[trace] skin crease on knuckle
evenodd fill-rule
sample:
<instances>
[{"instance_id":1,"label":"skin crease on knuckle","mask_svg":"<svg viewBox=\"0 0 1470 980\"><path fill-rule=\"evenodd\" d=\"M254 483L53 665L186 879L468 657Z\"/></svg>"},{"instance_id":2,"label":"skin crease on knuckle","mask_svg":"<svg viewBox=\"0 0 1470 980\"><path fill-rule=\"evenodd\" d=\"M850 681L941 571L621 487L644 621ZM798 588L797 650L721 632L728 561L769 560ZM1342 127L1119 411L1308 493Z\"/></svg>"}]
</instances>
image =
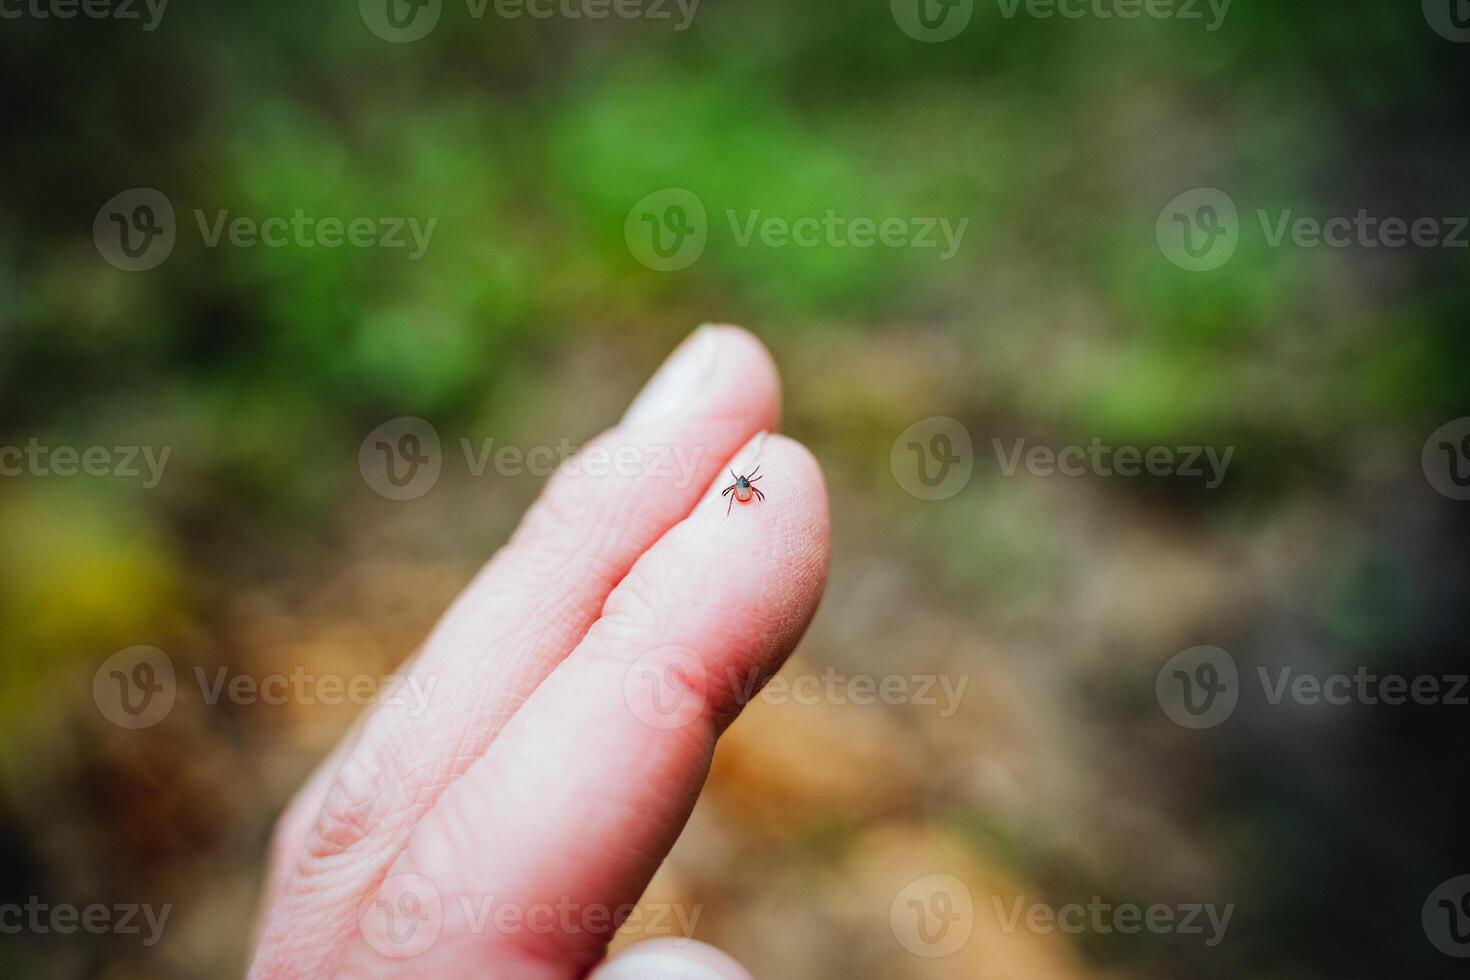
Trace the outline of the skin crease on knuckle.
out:
<instances>
[{"instance_id":1,"label":"skin crease on knuckle","mask_svg":"<svg viewBox=\"0 0 1470 980\"><path fill-rule=\"evenodd\" d=\"M308 835L304 852L298 856L297 871L307 877L333 866L340 860L373 848L373 840L382 836L386 816L399 810L394 800L400 795L382 786L383 776L390 771L388 767L365 760L359 752L345 760L334 781L334 786Z\"/></svg>"}]
</instances>

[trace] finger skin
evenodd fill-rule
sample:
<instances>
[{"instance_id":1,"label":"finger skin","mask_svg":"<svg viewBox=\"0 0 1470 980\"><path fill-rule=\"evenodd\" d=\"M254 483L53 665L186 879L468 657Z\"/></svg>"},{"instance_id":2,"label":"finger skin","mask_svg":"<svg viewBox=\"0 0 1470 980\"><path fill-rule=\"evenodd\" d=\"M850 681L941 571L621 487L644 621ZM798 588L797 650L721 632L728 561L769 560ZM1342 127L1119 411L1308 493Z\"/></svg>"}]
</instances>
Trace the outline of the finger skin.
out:
<instances>
[{"instance_id":1,"label":"finger skin","mask_svg":"<svg viewBox=\"0 0 1470 980\"><path fill-rule=\"evenodd\" d=\"M312 773L301 787L278 819L272 835L267 877L262 898L262 911L267 912L285 889L295 868L295 863L313 827L342 764L360 737L363 720L361 716L352 729Z\"/></svg>"},{"instance_id":2,"label":"finger skin","mask_svg":"<svg viewBox=\"0 0 1470 980\"><path fill-rule=\"evenodd\" d=\"M590 974L588 980L752 980L750 973L723 951L702 942L660 938L639 943L606 960Z\"/></svg>"},{"instance_id":3,"label":"finger skin","mask_svg":"<svg viewBox=\"0 0 1470 980\"><path fill-rule=\"evenodd\" d=\"M293 856L291 870L277 878L279 893L267 914L251 977L329 976L357 935L360 898L374 891L407 843L420 816L432 808L442 792L481 756L532 691L586 634L609 594L643 552L686 515L731 451L774 422L779 410L779 381L770 355L755 337L736 327L709 327L696 332L647 386L621 424L594 440L553 478L508 545L491 560L441 620L408 669L435 683L429 711L418 714L414 705L379 705L365 720L361 733L329 778L318 779L282 822L283 833L306 835L277 845ZM618 447L636 447L646 465L594 475L576 468L595 451L614 460ZM678 480L672 451L661 471L654 458L665 450L682 450L693 479Z\"/></svg>"},{"instance_id":4,"label":"finger skin","mask_svg":"<svg viewBox=\"0 0 1470 980\"><path fill-rule=\"evenodd\" d=\"M581 644L545 681L482 758L475 762L422 819L392 875L415 875L429 881L442 899L442 929L434 946L402 964L400 975L468 976L468 964L509 964L509 976L563 978L579 976L600 959L613 927L575 921L567 929L489 928L463 914L486 896L523 907L614 908L636 901L690 814L719 735L762 682L779 667L808 625L824 587L829 545L828 506L820 467L802 445L770 435L759 448L767 500L742 504L727 518L717 482L689 517L670 531L635 564ZM387 966L378 950L360 942L349 959L353 972L375 972ZM682 672L657 675L663 660L649 652L680 648L673 656ZM655 675L673 687L644 686L641 671L651 663ZM748 471L754 461L745 452L731 464Z\"/></svg>"}]
</instances>

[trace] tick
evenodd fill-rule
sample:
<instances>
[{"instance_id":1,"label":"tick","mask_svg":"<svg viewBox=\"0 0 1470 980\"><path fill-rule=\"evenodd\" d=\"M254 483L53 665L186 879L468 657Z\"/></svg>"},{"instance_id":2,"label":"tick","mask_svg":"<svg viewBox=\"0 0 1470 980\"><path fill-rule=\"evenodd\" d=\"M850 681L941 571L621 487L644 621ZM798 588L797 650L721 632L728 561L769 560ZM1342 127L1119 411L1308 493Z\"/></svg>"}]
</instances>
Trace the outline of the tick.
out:
<instances>
[{"instance_id":1,"label":"tick","mask_svg":"<svg viewBox=\"0 0 1470 980\"><path fill-rule=\"evenodd\" d=\"M727 507L727 517L730 512L734 502L738 500L743 503L747 503L751 500L753 495L763 501L765 499L761 490L752 485L763 477L754 476L759 472L760 467L758 465L750 475L736 475L731 469L731 474L735 481L732 485L722 491L722 496L730 494L730 503Z\"/></svg>"}]
</instances>

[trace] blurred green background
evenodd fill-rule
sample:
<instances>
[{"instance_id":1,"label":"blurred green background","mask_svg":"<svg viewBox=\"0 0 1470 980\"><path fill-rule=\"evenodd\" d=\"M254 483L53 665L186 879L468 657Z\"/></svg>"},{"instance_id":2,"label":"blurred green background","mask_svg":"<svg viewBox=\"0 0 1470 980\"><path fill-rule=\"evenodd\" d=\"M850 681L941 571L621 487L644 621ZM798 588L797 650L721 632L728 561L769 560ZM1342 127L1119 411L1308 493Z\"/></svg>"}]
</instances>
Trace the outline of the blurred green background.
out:
<instances>
[{"instance_id":1,"label":"blurred green background","mask_svg":"<svg viewBox=\"0 0 1470 980\"><path fill-rule=\"evenodd\" d=\"M1217 32L1197 21L1009 18L982 1L958 38L923 44L901 31L887 2L704 0L691 21L478 18L451 0L426 38L399 45L374 35L354 4L173 2L158 23L20 17L0 22L0 446L171 446L164 479L0 477L0 901L172 903L163 942L93 935L0 936L0 974L19 977L216 977L244 969L272 819L357 713L353 707L206 705L184 696L163 725L125 732L102 718L90 695L93 672L113 652L142 643L166 650L178 668L386 673L406 655L539 490L538 478L472 477L454 465L424 498L396 503L373 493L356 465L363 437L386 418L423 416L445 437L523 446L582 441L612 421L663 355L700 321L746 323L772 347L787 382L784 427L822 459L833 495L834 563L827 601L788 672L942 673L971 679L952 718L920 705L754 705L728 735L694 820L650 892L704 907L697 933L769 977L1356 977L1452 975L1418 921L1425 894L1466 865L1462 707L1246 710L1206 733L1174 727L1154 703L1155 673L1179 649L1218 644L1242 663L1444 674L1463 661L1464 506L1436 494L1419 468L1424 439L1468 405L1466 249L1269 248L1253 213L1467 215L1467 48L1437 35L1417 2L1235 3ZM955 957L908 955L888 929L889 902L907 880L936 870L959 874L977 896L1021 893L1042 901L1235 902L1228 940L1213 948L1188 935L1000 934L992 921ZM990 438L1038 443L1235 446L1228 479L1005 477ZM437 219L429 250L206 247L193 212ZM969 219L955 258L920 249L739 247L723 214L821 215ZM1240 249L1218 270L1184 272L1161 253L1154 224L1166 202L1198 186L1224 189L1242 210ZM957 418L975 437L975 476L959 495L931 503L904 493L888 461L899 433L931 415ZM131 187L157 187L177 211L178 244L157 269L130 274L102 260L91 231L102 203ZM663 187L689 188L709 208L709 247L688 269L658 273L638 261L623 234L630 207Z\"/></svg>"}]
</instances>

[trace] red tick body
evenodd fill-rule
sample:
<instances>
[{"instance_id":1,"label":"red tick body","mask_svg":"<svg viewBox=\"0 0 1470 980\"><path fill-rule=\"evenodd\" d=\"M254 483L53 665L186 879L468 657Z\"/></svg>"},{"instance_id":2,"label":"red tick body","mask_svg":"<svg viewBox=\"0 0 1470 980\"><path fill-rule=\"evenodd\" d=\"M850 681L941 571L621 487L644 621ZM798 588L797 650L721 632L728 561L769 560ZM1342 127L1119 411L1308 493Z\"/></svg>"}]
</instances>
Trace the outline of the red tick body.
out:
<instances>
[{"instance_id":1,"label":"red tick body","mask_svg":"<svg viewBox=\"0 0 1470 980\"><path fill-rule=\"evenodd\" d=\"M731 474L736 481L722 491L722 495L730 495L730 503L727 507L727 517L735 501L746 503L750 502L753 496L764 501L764 495L760 489L752 485L763 477L754 476L760 471L759 466L749 475L735 475L732 469Z\"/></svg>"}]
</instances>

